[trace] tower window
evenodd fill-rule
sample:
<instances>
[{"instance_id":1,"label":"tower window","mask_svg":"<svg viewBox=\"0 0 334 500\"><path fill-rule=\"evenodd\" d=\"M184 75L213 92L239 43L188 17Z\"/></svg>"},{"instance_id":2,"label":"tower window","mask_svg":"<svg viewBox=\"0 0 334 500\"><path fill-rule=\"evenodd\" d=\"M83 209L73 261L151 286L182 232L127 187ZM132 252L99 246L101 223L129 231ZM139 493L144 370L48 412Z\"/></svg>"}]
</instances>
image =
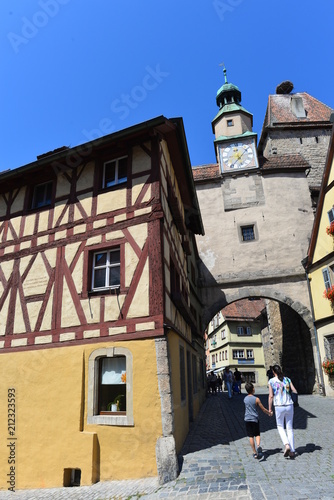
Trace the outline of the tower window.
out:
<instances>
[{"instance_id":1,"label":"tower window","mask_svg":"<svg viewBox=\"0 0 334 500\"><path fill-rule=\"evenodd\" d=\"M248 241L255 240L254 226L252 225L248 225L250 226L243 226L241 227L242 241Z\"/></svg>"},{"instance_id":2,"label":"tower window","mask_svg":"<svg viewBox=\"0 0 334 500\"><path fill-rule=\"evenodd\" d=\"M227 127L232 127L233 125L233 119L228 119L227 122Z\"/></svg>"}]
</instances>

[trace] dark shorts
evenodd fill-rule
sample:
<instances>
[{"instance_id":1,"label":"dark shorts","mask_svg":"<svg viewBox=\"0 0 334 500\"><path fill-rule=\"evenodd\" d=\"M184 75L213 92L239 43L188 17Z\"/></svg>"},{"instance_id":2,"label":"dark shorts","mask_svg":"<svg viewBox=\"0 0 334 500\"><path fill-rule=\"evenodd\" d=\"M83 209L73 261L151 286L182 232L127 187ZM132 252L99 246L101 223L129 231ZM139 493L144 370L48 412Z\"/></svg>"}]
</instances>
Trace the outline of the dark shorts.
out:
<instances>
[{"instance_id":1,"label":"dark shorts","mask_svg":"<svg viewBox=\"0 0 334 500\"><path fill-rule=\"evenodd\" d=\"M246 432L248 437L251 437L260 436L260 431L259 422L245 421Z\"/></svg>"}]
</instances>

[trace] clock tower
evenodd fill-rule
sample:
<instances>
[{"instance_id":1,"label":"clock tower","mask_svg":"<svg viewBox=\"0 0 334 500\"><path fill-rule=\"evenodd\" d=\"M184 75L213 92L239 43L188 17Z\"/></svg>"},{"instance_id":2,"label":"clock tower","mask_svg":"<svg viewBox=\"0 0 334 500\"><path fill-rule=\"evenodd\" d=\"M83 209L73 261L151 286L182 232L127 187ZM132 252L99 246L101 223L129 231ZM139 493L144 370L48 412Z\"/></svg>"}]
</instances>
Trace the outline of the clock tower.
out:
<instances>
[{"instance_id":1,"label":"clock tower","mask_svg":"<svg viewBox=\"0 0 334 500\"><path fill-rule=\"evenodd\" d=\"M241 99L241 93L238 87L232 84L227 82L226 70L224 67L224 72L225 84L217 91L216 101L219 108L219 111L212 122L213 131L215 135L215 144L216 156L222 173L258 168L258 162L256 148L257 133L252 132L253 120L253 115L240 105Z\"/></svg>"}]
</instances>

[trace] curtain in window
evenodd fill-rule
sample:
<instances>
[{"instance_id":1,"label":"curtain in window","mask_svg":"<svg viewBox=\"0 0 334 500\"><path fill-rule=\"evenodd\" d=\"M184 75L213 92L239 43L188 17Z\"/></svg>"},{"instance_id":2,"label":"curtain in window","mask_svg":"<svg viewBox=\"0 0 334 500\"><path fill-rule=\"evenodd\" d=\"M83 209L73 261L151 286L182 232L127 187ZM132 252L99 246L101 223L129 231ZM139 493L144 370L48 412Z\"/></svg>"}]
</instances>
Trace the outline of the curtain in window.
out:
<instances>
[{"instance_id":1,"label":"curtain in window","mask_svg":"<svg viewBox=\"0 0 334 500\"><path fill-rule=\"evenodd\" d=\"M102 361L102 366L101 383L102 385L121 384L126 384L126 357L116 357L114 358L104 358Z\"/></svg>"}]
</instances>

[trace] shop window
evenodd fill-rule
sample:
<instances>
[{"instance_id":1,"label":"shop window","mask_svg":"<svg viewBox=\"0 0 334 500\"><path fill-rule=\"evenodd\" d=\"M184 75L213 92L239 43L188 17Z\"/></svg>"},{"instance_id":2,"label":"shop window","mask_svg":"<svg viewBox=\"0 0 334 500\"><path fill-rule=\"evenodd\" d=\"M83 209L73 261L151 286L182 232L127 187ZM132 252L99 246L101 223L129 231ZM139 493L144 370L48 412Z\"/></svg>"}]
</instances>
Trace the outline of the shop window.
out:
<instances>
[{"instance_id":1,"label":"shop window","mask_svg":"<svg viewBox=\"0 0 334 500\"><path fill-rule=\"evenodd\" d=\"M88 388L89 386L88 399L87 418L88 424L117 425L133 425L133 408L132 375L133 371L132 362L132 354L128 349L119 347L111 347L98 349L92 352L89 358Z\"/></svg>"}]
</instances>

